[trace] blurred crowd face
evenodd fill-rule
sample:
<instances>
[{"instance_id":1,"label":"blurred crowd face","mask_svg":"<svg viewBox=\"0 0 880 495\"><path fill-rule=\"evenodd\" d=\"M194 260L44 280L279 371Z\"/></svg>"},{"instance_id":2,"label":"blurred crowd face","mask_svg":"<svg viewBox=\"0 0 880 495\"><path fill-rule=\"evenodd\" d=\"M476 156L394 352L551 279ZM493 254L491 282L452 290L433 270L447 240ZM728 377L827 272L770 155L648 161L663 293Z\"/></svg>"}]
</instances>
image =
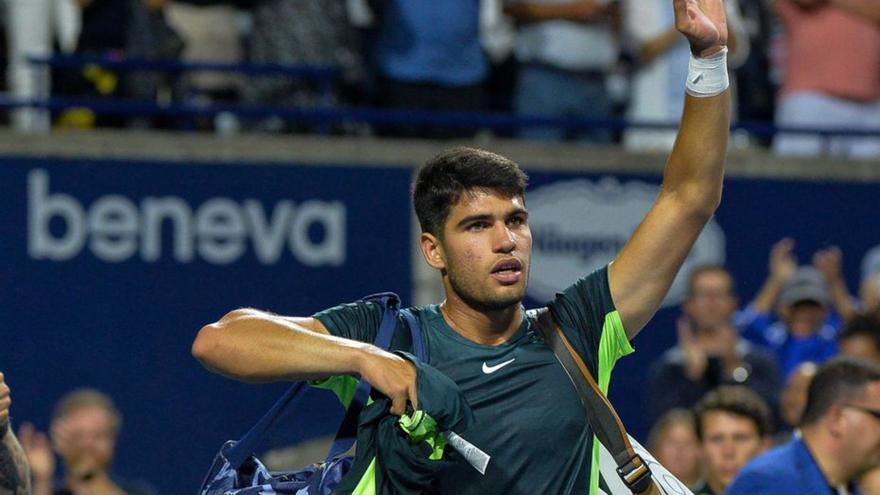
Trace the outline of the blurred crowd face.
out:
<instances>
[{"instance_id":1,"label":"blurred crowd face","mask_svg":"<svg viewBox=\"0 0 880 495\"><path fill-rule=\"evenodd\" d=\"M847 462L854 466L855 474L858 475L876 467L880 466L880 416L880 382L873 382L865 386L865 391L858 397L842 404L843 424L837 432L843 438L844 452Z\"/></svg>"},{"instance_id":2,"label":"blurred crowd face","mask_svg":"<svg viewBox=\"0 0 880 495\"><path fill-rule=\"evenodd\" d=\"M782 308L780 314L781 318L785 323L790 333L796 336L810 336L816 333L823 325L828 315L828 310L815 302L807 301L802 301Z\"/></svg>"},{"instance_id":3,"label":"blurred crowd face","mask_svg":"<svg viewBox=\"0 0 880 495\"><path fill-rule=\"evenodd\" d=\"M732 281L729 274L721 270L713 270L700 273L692 282L691 292L688 299L683 305L683 309L693 322L697 330L713 330L729 324L731 316L736 309L738 302L733 292Z\"/></svg>"},{"instance_id":4,"label":"blurred crowd face","mask_svg":"<svg viewBox=\"0 0 880 495\"><path fill-rule=\"evenodd\" d=\"M69 470L73 471L74 475L80 476L107 471L112 461L116 439L116 426L109 412L99 407L88 406L73 410L58 419L53 423L51 432L53 444Z\"/></svg>"},{"instance_id":5,"label":"blurred crowd face","mask_svg":"<svg viewBox=\"0 0 880 495\"><path fill-rule=\"evenodd\" d=\"M875 344L874 340L868 336L856 334L843 339L839 340L839 350L842 355L856 357L875 362L880 362L880 351Z\"/></svg>"},{"instance_id":6,"label":"blurred crowd face","mask_svg":"<svg viewBox=\"0 0 880 495\"><path fill-rule=\"evenodd\" d=\"M660 464L667 468L672 475L692 487L700 478L701 464L701 453L700 444L695 431L690 424L678 422L668 427L658 440L653 453Z\"/></svg>"},{"instance_id":7,"label":"blurred crowd face","mask_svg":"<svg viewBox=\"0 0 880 495\"><path fill-rule=\"evenodd\" d=\"M719 410L710 410L702 415L703 436L702 447L704 456L707 479L712 486L723 489L727 487L742 467L751 459L765 450L767 445L766 441L759 433L758 427L750 418Z\"/></svg>"}]
</instances>

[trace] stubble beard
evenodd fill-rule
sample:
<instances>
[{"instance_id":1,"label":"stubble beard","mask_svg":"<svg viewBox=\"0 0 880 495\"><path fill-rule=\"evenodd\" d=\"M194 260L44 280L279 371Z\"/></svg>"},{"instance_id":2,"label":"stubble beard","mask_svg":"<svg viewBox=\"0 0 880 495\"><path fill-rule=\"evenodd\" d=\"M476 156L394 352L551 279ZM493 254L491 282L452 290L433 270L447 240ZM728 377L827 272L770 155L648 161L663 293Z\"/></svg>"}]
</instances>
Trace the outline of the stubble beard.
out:
<instances>
[{"instance_id":1,"label":"stubble beard","mask_svg":"<svg viewBox=\"0 0 880 495\"><path fill-rule=\"evenodd\" d=\"M522 284L514 294L506 294L500 295L492 294L490 289L482 290L477 283L470 280L466 277L459 278L455 272L449 271L447 274L451 288L459 298L469 306L480 311L491 312L499 311L508 309L512 307L517 307L521 304L524 297L526 283ZM524 282L527 282L527 271L523 274Z\"/></svg>"}]
</instances>

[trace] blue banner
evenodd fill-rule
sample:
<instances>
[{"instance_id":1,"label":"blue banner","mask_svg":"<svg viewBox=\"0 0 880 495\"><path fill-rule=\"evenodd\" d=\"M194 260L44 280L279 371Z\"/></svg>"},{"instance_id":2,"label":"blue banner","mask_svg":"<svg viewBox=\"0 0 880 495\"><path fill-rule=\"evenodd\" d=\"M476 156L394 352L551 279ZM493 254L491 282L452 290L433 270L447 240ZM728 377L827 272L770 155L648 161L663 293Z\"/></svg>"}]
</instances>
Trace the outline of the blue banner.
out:
<instances>
[{"instance_id":1,"label":"blue banner","mask_svg":"<svg viewBox=\"0 0 880 495\"><path fill-rule=\"evenodd\" d=\"M0 288L0 323L4 328L0 345L0 367L13 391L13 422L32 421L45 432L54 402L67 391L84 385L101 389L115 399L125 417L114 469L121 475L149 480L164 493L194 493L221 442L241 435L279 396L285 385L254 386L238 384L205 371L189 354L197 330L233 309L250 306L289 315L305 315L379 291L397 291L407 303L411 300L409 169L387 168L242 164L201 164L35 159L1 159L0 164L0 208L5 220L0 226L0 248L4 254ZM315 395L304 408L322 421L288 421L266 447L289 445L303 439L333 432L326 410L338 410L334 398Z\"/></svg>"}]
</instances>

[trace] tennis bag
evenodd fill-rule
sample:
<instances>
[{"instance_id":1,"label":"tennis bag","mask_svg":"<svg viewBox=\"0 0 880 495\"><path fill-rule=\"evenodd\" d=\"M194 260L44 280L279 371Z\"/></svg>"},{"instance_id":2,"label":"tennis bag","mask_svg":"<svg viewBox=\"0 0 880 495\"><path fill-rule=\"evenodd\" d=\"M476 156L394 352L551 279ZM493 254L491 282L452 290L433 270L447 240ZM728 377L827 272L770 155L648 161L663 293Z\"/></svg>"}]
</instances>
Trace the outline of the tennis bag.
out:
<instances>
[{"instance_id":1,"label":"tennis bag","mask_svg":"<svg viewBox=\"0 0 880 495\"><path fill-rule=\"evenodd\" d=\"M295 410L295 406L302 396L306 382L298 382L291 386L263 417L238 441L228 441L222 446L200 488L198 495L329 495L352 465L353 457L346 454L355 443L359 415L370 395L371 387L365 380L361 379L332 444L323 462L299 470L275 473L270 472L254 453L267 431L288 411ZM399 314L405 318L410 330L413 354L419 359L425 361L426 357L418 323L413 315L405 310L400 310L400 298L392 293L382 293L369 296L362 300L379 304L383 307L383 316L374 345L385 350L389 350Z\"/></svg>"},{"instance_id":2,"label":"tennis bag","mask_svg":"<svg viewBox=\"0 0 880 495\"><path fill-rule=\"evenodd\" d=\"M571 345L549 310L543 309L537 312L536 328L562 365L578 392L591 428L600 442L599 470L601 475L600 492L610 495L693 495L691 491L661 465L640 445L628 435L622 422L610 402L600 388L586 365Z\"/></svg>"}]
</instances>

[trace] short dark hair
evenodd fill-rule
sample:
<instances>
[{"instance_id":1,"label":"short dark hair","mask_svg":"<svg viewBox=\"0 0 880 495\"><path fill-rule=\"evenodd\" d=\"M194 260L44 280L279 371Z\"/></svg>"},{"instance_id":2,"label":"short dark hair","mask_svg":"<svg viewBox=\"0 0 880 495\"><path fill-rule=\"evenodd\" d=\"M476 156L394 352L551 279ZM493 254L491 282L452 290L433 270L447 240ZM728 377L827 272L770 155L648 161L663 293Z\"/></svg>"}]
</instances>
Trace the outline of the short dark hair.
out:
<instances>
[{"instance_id":1,"label":"short dark hair","mask_svg":"<svg viewBox=\"0 0 880 495\"><path fill-rule=\"evenodd\" d=\"M735 296L737 293L735 280L730 272L723 266L719 264L704 264L696 267L691 270L688 276L687 285L687 297L692 297L694 293L694 287L697 279L704 274L716 272L726 275L730 284L730 294Z\"/></svg>"},{"instance_id":2,"label":"short dark hair","mask_svg":"<svg viewBox=\"0 0 880 495\"><path fill-rule=\"evenodd\" d=\"M864 391L865 386L872 382L880 381L880 365L866 360L852 357L836 357L821 365L811 382L808 391L806 404L801 421L802 426L814 424L826 414L833 406L859 397Z\"/></svg>"},{"instance_id":3,"label":"short dark hair","mask_svg":"<svg viewBox=\"0 0 880 495\"><path fill-rule=\"evenodd\" d=\"M872 315L860 315L855 317L849 322L846 325L839 335L838 342L853 337L863 336L871 340L876 350L880 353L880 318Z\"/></svg>"},{"instance_id":4,"label":"short dark hair","mask_svg":"<svg viewBox=\"0 0 880 495\"><path fill-rule=\"evenodd\" d=\"M422 231L442 237L443 227L451 208L466 192L476 190L486 190L496 192L508 197L524 196L528 178L522 169L513 161L500 155L483 150L466 147L457 147L443 152L428 161L419 171L413 185L413 203Z\"/></svg>"},{"instance_id":5,"label":"short dark hair","mask_svg":"<svg viewBox=\"0 0 880 495\"><path fill-rule=\"evenodd\" d=\"M763 399L750 389L741 385L723 385L710 391L695 405L694 410L698 438L703 439L703 424L706 414L713 411L720 411L751 420L755 426L759 436L763 437L772 431L772 418L770 408Z\"/></svg>"}]
</instances>

